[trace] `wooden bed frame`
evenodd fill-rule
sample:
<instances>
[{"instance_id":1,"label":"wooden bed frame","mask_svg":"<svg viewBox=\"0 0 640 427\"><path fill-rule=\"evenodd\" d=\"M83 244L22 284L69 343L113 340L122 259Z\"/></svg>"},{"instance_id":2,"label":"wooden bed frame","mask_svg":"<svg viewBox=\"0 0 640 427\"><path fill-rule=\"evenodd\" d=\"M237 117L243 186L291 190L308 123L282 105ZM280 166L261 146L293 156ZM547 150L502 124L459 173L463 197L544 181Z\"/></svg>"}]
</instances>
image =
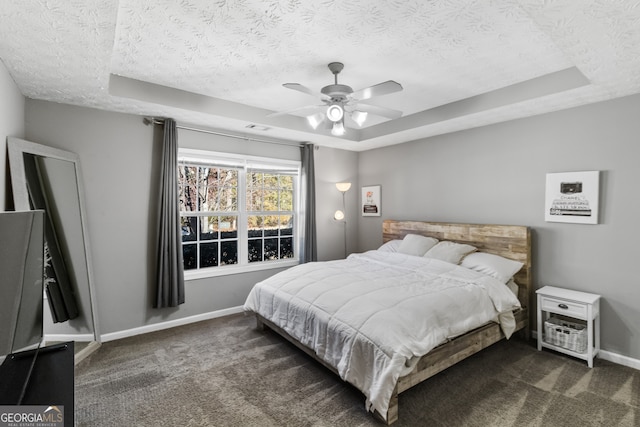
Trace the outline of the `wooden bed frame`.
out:
<instances>
[{"instance_id":1,"label":"wooden bed frame","mask_svg":"<svg viewBox=\"0 0 640 427\"><path fill-rule=\"evenodd\" d=\"M531 245L530 228L523 226L466 224L431 222L384 220L383 225L383 241L401 239L408 234L417 234L455 242L470 244L476 247L481 251L495 254L522 262L524 267L514 276L519 288L518 296L523 308L514 312L516 321L516 331L521 331L525 337L529 338L529 303L532 291L531 258ZM437 347L421 358L412 372L399 378L389 404L389 408L386 419L376 411L376 416L389 425L398 420L398 398L399 394L500 340L505 337L498 324L492 322L453 339ZM316 356L312 350L297 341L281 328L259 315L256 315L259 328L268 327L279 334L338 375L337 370Z\"/></svg>"}]
</instances>

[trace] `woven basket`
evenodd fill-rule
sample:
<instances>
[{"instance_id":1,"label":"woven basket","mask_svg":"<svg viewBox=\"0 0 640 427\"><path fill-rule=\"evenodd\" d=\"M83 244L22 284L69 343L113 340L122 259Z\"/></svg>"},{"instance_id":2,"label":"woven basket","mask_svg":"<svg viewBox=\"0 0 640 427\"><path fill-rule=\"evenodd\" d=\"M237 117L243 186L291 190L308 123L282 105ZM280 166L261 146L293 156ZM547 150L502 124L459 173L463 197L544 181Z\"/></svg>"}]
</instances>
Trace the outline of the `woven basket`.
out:
<instances>
[{"instance_id":1,"label":"woven basket","mask_svg":"<svg viewBox=\"0 0 640 427\"><path fill-rule=\"evenodd\" d=\"M544 326L545 331L544 340L546 342L578 353L582 353L586 352L587 346L587 330L586 325L578 323L571 322L552 317L545 321Z\"/></svg>"}]
</instances>

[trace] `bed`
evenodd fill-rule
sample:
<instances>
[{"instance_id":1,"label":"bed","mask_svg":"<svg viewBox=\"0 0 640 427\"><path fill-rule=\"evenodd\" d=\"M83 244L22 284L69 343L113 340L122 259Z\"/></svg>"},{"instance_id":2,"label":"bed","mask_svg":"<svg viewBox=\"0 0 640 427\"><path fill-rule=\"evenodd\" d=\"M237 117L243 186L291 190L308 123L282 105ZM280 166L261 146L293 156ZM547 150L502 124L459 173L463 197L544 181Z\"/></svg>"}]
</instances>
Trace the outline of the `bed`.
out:
<instances>
[{"instance_id":1,"label":"bed","mask_svg":"<svg viewBox=\"0 0 640 427\"><path fill-rule=\"evenodd\" d=\"M398 419L398 395L469 356L518 331L529 337L529 299L531 292L531 241L529 228L524 226L469 224L384 220L382 229L384 248L351 255L345 260L303 264L275 275L255 285L245 303L245 310L256 315L258 327L275 331L363 392L366 398L366 408L389 425ZM436 253L438 248L454 246L458 249L468 245L476 249L458 258L467 268L435 258L397 252L397 246L411 239L436 240L438 247L429 252ZM512 280L496 276L476 267L470 260L480 256L493 257L515 265Z\"/></svg>"}]
</instances>

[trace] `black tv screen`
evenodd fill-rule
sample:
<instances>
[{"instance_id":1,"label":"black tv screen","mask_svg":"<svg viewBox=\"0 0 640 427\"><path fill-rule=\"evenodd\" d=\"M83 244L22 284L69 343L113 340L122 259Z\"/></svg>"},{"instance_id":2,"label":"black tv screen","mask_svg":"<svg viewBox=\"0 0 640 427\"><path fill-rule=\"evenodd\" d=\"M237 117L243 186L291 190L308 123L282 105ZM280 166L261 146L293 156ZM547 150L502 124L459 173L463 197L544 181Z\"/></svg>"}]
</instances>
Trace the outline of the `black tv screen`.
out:
<instances>
[{"instance_id":1,"label":"black tv screen","mask_svg":"<svg viewBox=\"0 0 640 427\"><path fill-rule=\"evenodd\" d=\"M43 335L43 288L44 254L44 210L18 212L0 212L0 357L21 351L40 347Z\"/></svg>"}]
</instances>

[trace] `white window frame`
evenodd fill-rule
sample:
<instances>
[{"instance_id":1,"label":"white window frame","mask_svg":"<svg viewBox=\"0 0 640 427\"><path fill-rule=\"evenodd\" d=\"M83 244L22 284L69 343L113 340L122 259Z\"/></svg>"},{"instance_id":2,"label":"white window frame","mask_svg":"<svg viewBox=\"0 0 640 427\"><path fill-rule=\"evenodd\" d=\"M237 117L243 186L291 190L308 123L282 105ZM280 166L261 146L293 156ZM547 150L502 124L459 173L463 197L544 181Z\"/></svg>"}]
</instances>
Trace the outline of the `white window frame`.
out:
<instances>
[{"instance_id":1,"label":"white window frame","mask_svg":"<svg viewBox=\"0 0 640 427\"><path fill-rule=\"evenodd\" d=\"M240 168L238 179L238 264L202 268L184 271L184 281L278 268L285 268L299 264L300 260L299 255L302 247L303 231L300 202L301 198L300 180L301 176L301 162L299 161L261 157L185 148L179 148L178 157L179 162L205 163L210 162L221 167L227 166ZM293 243L294 257L283 260L276 260L253 262L249 263L247 250L248 236L246 201L246 177L247 169L264 168L272 171L283 170L295 170L298 178L293 182L294 201L293 211L294 235Z\"/></svg>"}]
</instances>

